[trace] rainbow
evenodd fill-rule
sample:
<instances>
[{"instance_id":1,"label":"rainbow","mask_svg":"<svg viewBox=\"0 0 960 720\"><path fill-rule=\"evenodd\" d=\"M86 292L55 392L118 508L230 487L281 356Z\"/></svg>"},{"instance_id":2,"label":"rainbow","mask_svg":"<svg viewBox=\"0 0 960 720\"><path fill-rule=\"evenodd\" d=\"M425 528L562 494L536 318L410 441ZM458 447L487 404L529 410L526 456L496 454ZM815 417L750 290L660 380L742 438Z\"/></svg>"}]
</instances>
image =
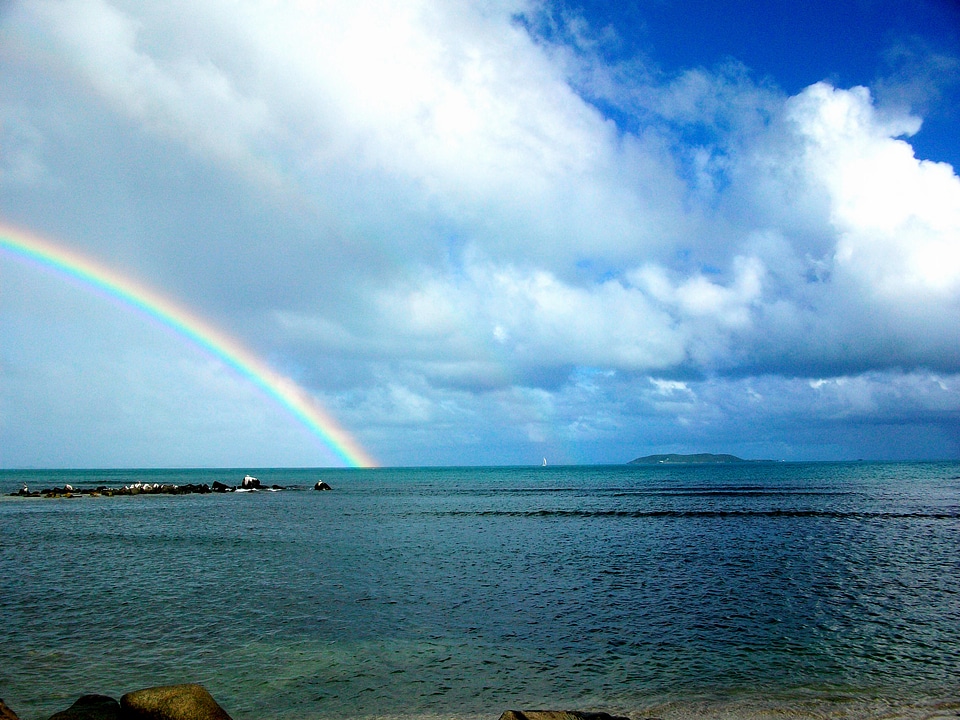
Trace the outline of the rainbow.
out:
<instances>
[{"instance_id":1,"label":"rainbow","mask_svg":"<svg viewBox=\"0 0 960 720\"><path fill-rule=\"evenodd\" d=\"M338 457L351 467L376 467L377 463L357 442L294 381L277 372L237 341L143 284L132 280L85 256L0 222L0 249L13 257L27 260L73 279L102 292L135 310L159 321L238 372L275 400L313 433Z\"/></svg>"}]
</instances>

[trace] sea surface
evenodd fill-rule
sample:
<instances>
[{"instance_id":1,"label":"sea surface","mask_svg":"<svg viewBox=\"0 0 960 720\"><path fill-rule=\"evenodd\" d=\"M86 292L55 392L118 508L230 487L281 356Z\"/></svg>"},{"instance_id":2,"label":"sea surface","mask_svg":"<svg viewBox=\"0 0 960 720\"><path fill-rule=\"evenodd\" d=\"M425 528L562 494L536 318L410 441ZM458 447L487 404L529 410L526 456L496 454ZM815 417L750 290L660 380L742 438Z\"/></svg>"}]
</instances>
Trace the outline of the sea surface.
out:
<instances>
[{"instance_id":1,"label":"sea surface","mask_svg":"<svg viewBox=\"0 0 960 720\"><path fill-rule=\"evenodd\" d=\"M154 684L202 682L236 720L374 718L497 718L504 709L599 709L636 718L960 718L960 462L940 463L763 463L735 465L326 470L0 471L0 696L25 720L44 720L86 692L113 695ZM5 496L21 487L122 485L136 482L237 484L248 471L267 483L300 488L274 492L199 495L30 499ZM329 493L309 489L320 478L335 488Z\"/></svg>"}]
</instances>

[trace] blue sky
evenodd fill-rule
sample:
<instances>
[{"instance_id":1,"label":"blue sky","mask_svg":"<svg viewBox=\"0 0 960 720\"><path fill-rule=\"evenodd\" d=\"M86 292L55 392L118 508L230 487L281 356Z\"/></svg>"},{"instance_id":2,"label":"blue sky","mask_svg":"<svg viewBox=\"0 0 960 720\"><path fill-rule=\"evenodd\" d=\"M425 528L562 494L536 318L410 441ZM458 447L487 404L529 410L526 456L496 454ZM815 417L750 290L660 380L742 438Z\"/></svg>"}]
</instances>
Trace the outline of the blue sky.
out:
<instances>
[{"instance_id":1,"label":"blue sky","mask_svg":"<svg viewBox=\"0 0 960 720\"><path fill-rule=\"evenodd\" d=\"M655 452L722 452L781 459L902 459L960 457L960 136L960 10L949 2L760 3L734 2L553 3L522 0L313 3L199 1L149 4L111 0L36 0L0 4L0 220L85 254L165 294L234 337L302 386L382 464L616 463ZM0 253L0 467L207 466L312 466L338 463L331 451L246 380L177 335L83 288Z\"/></svg>"}]
</instances>

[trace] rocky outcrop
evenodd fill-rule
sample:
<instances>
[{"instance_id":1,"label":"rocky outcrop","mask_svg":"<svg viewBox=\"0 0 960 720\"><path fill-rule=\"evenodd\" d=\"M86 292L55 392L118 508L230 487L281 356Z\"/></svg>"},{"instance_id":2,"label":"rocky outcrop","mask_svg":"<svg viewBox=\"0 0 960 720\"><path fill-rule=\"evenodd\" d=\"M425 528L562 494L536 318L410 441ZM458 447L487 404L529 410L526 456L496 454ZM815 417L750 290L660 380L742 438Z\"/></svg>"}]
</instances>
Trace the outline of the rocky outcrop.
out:
<instances>
[{"instance_id":1,"label":"rocky outcrop","mask_svg":"<svg viewBox=\"0 0 960 720\"><path fill-rule=\"evenodd\" d=\"M318 481L314 486L313 490L322 491L327 491L332 490L332 487L327 483L323 481Z\"/></svg>"},{"instance_id":2,"label":"rocky outcrop","mask_svg":"<svg viewBox=\"0 0 960 720\"><path fill-rule=\"evenodd\" d=\"M585 712L581 710L508 710L500 716L500 720L630 720L630 718L603 712ZM643 720L657 720L657 718L646 718Z\"/></svg>"},{"instance_id":3,"label":"rocky outcrop","mask_svg":"<svg viewBox=\"0 0 960 720\"><path fill-rule=\"evenodd\" d=\"M121 697L120 704L124 714L124 720L232 720L225 711L201 684L182 684L149 688L128 693Z\"/></svg>"},{"instance_id":4,"label":"rocky outcrop","mask_svg":"<svg viewBox=\"0 0 960 720\"><path fill-rule=\"evenodd\" d=\"M177 685L152 687L127 693L118 701L108 696L93 694L83 695L68 708L51 716L49 720L232 720L226 712L201 684L182 684ZM19 720L18 716L0 699L0 720Z\"/></svg>"},{"instance_id":5,"label":"rocky outcrop","mask_svg":"<svg viewBox=\"0 0 960 720\"><path fill-rule=\"evenodd\" d=\"M539 710L521 711L509 710L501 714L500 720L629 720L629 718L611 715L605 712L563 711Z\"/></svg>"},{"instance_id":6,"label":"rocky outcrop","mask_svg":"<svg viewBox=\"0 0 960 720\"><path fill-rule=\"evenodd\" d=\"M6 705L2 699L0 699L0 720L19 720L18 716Z\"/></svg>"},{"instance_id":7,"label":"rocky outcrop","mask_svg":"<svg viewBox=\"0 0 960 720\"><path fill-rule=\"evenodd\" d=\"M237 491L237 487L214 481L212 486L206 483L181 485L137 482L130 485L119 487L99 486L95 488L75 488L69 485L38 490L31 490L25 486L10 496L32 498L76 498L85 496L96 497L130 496L137 495L170 495L203 494L214 492L226 493ZM246 476L241 483L240 490L262 490L275 491L288 489L279 485L264 486L257 478ZM325 489L330 489L328 485Z\"/></svg>"},{"instance_id":8,"label":"rocky outcrop","mask_svg":"<svg viewBox=\"0 0 960 720\"><path fill-rule=\"evenodd\" d=\"M72 705L67 709L52 715L50 720L122 720L121 706L118 701L112 697L95 694L83 695Z\"/></svg>"},{"instance_id":9,"label":"rocky outcrop","mask_svg":"<svg viewBox=\"0 0 960 720\"><path fill-rule=\"evenodd\" d=\"M119 703L111 697L100 695L83 695L69 708L52 716L49 720L232 720L228 714L201 684L180 684L152 687L127 693L121 697ZM605 712L580 711L530 710L525 711L507 710L500 715L500 720L632 720L622 716L615 716ZM0 699L0 720L19 720L18 716ZM655 718L647 718L643 720L659 720Z\"/></svg>"},{"instance_id":10,"label":"rocky outcrop","mask_svg":"<svg viewBox=\"0 0 960 720\"><path fill-rule=\"evenodd\" d=\"M69 485L62 487L55 487L32 491L25 487L10 495L15 496L37 498L37 497L52 498L75 498L84 496L99 497L128 496L146 494L180 495L212 492L209 484L187 484L181 485L138 482L127 486L115 487L99 486L95 488L74 488Z\"/></svg>"}]
</instances>

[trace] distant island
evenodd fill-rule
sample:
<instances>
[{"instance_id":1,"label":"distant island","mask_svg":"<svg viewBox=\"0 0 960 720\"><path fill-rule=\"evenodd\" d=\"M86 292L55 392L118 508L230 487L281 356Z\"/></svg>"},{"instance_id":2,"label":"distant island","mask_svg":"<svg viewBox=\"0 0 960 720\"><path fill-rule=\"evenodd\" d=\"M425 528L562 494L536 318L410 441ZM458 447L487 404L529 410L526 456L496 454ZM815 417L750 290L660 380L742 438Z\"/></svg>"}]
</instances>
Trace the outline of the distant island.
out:
<instances>
[{"instance_id":1,"label":"distant island","mask_svg":"<svg viewBox=\"0 0 960 720\"><path fill-rule=\"evenodd\" d=\"M628 463L645 465L662 464L714 464L759 462L757 461L747 460L728 454L697 453L699 454L659 454L646 456L634 459Z\"/></svg>"}]
</instances>

